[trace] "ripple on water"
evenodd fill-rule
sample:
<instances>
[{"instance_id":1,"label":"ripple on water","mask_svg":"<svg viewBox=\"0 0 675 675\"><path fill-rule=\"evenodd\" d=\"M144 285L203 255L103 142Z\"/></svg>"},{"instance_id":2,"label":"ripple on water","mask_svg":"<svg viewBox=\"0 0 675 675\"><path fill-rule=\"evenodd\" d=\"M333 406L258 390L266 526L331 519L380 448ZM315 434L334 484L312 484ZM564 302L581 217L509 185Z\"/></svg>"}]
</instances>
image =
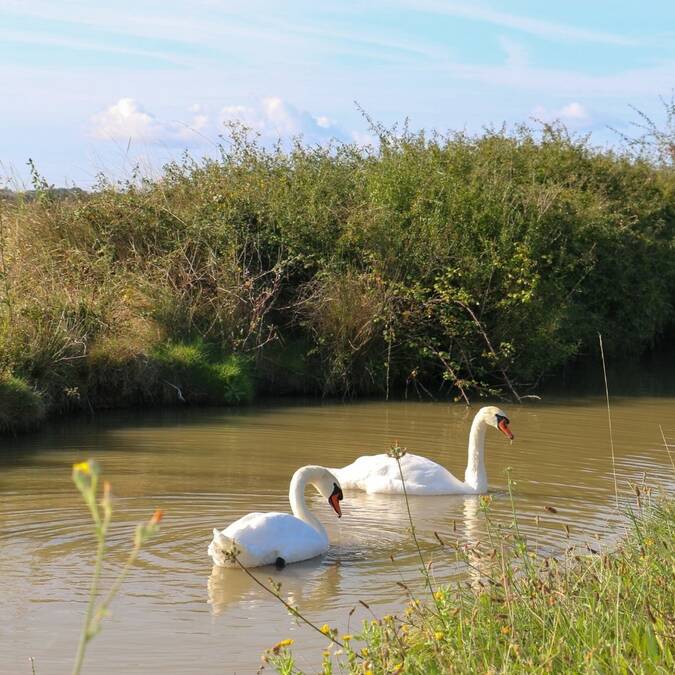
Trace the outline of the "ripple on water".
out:
<instances>
[{"instance_id":1,"label":"ripple on water","mask_svg":"<svg viewBox=\"0 0 675 675\"><path fill-rule=\"evenodd\" d=\"M95 434L77 425L31 438L29 451L14 462L6 459L0 479L0 579L4 580L0 617L0 672L21 672L27 654L35 654L46 670L63 670L71 657L87 596L94 546L91 521L70 481L69 466L86 452L101 460L116 497L102 584L106 589L124 564L137 522L145 521L158 506L166 511L160 534L145 547L126 581L96 647L100 658L90 662L91 673L132 672L142 660L144 672L207 673L256 670L261 651L283 637L293 636L304 663L310 663L323 642L297 626L269 595L239 570L213 568L206 552L214 527L222 528L250 511L288 511L288 482L294 468L306 464L346 465L359 455L382 452L394 439L461 475L466 459L466 440L471 417L463 408L431 404L367 404L275 407L234 412L194 410L180 418L146 416L133 422L102 422ZM510 466L521 531L542 555L554 554L573 544L592 544L622 529L621 515L616 511L604 403L588 401L580 405L526 405L509 411L517 441L511 446L496 434L487 439L486 459L491 489L490 519L493 527L510 525L513 511L504 469ZM422 593L419 556L412 542L403 497L346 492L341 520L336 519L323 499L310 496L310 504L327 528L331 545L325 556L277 570L261 567L255 574L281 583L283 596L316 620L345 628L349 611L356 606L351 628L369 613L357 602L362 599L380 615L400 608L407 594L398 582ZM410 507L421 546L437 583L467 576L466 567L456 561L453 546L487 541L486 519L476 496L410 497ZM673 488L671 463L659 444L658 424L675 436L674 400L654 398L647 403L618 404L614 421L618 481L649 479ZM442 548L434 532L450 545Z\"/></svg>"}]
</instances>

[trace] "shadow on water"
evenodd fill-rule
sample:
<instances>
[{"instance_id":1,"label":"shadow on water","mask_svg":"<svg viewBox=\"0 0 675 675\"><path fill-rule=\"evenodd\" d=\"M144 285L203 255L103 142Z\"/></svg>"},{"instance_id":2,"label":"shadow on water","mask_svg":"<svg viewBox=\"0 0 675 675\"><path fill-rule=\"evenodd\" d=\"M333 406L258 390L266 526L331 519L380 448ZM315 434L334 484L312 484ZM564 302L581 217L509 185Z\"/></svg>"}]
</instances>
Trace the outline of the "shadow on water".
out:
<instances>
[{"instance_id":1,"label":"shadow on water","mask_svg":"<svg viewBox=\"0 0 675 675\"><path fill-rule=\"evenodd\" d=\"M648 353L641 358L608 359L607 364L608 383L611 397L675 397L675 346ZM564 397L569 398L604 395L604 386L601 362L599 352L581 358L573 365L565 368L558 375L548 378L542 385L540 393L546 398Z\"/></svg>"}]
</instances>

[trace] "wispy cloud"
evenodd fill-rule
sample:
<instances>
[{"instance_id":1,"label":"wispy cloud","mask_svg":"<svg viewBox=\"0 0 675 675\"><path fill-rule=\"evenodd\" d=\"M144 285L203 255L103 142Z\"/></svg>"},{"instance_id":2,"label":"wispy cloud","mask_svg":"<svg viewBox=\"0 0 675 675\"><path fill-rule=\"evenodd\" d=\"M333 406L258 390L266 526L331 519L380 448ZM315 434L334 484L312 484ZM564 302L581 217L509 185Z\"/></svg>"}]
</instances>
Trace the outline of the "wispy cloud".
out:
<instances>
[{"instance_id":1,"label":"wispy cloud","mask_svg":"<svg viewBox=\"0 0 675 675\"><path fill-rule=\"evenodd\" d=\"M576 26L561 22L556 22L510 13L471 3L459 2L443 2L436 0L402 0L401 4L411 9L483 22L520 31L538 37L562 41L585 42L623 46L639 46L640 41L632 37L591 29Z\"/></svg>"},{"instance_id":2,"label":"wispy cloud","mask_svg":"<svg viewBox=\"0 0 675 675\"><path fill-rule=\"evenodd\" d=\"M180 65L190 65L190 60L177 56L169 50L154 50L145 48L129 46L71 37L67 38L49 34L41 31L23 31L0 28L0 39L8 43L28 44L33 46L60 47L80 51L99 52L157 59Z\"/></svg>"}]
</instances>

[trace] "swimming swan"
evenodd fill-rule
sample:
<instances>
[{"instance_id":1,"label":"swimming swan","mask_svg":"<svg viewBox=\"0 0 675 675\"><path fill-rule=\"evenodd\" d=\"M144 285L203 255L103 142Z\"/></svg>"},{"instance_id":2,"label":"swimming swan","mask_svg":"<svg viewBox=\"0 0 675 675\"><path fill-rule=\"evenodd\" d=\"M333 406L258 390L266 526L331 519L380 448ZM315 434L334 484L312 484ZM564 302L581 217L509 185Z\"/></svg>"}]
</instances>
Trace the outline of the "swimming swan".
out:
<instances>
[{"instance_id":1,"label":"swimming swan","mask_svg":"<svg viewBox=\"0 0 675 675\"><path fill-rule=\"evenodd\" d=\"M443 467L429 459L408 453L400 459L407 493L417 495L468 494L486 494L488 486L484 458L485 431L488 425L498 429L511 440L515 438L509 428L509 419L503 411L492 405L480 409L475 415L470 432L468 450L468 460L463 483ZM353 488L363 490L369 493L402 493L403 489L396 461L387 454L361 456L351 464L341 469L331 469L345 489Z\"/></svg>"},{"instance_id":2,"label":"swimming swan","mask_svg":"<svg viewBox=\"0 0 675 675\"><path fill-rule=\"evenodd\" d=\"M340 518L342 514L340 505L343 495L338 479L326 468L312 465L299 468L292 477L289 492L289 499L293 515L277 512L261 513L255 512L242 517L222 531L213 530L213 539L207 550L215 565L226 567L237 567L236 562L227 555L234 544L239 551L237 558L246 568L275 564L279 567L320 555L329 548L328 536L320 521L308 508L305 501L304 492L307 484L312 484L329 503Z\"/></svg>"}]
</instances>

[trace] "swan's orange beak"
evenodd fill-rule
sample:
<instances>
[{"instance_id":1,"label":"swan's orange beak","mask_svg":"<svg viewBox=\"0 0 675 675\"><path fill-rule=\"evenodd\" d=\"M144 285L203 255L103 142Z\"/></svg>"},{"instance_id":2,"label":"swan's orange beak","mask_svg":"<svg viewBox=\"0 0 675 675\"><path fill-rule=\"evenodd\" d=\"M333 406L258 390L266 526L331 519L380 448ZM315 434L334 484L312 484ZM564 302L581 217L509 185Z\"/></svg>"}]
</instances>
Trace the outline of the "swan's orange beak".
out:
<instances>
[{"instance_id":1,"label":"swan's orange beak","mask_svg":"<svg viewBox=\"0 0 675 675\"><path fill-rule=\"evenodd\" d=\"M498 423L498 427L500 431L506 435L510 440L514 440L514 436L508 426L509 422L506 418L501 418Z\"/></svg>"},{"instance_id":2,"label":"swan's orange beak","mask_svg":"<svg viewBox=\"0 0 675 675\"><path fill-rule=\"evenodd\" d=\"M336 513L339 518L342 514L341 511L340 502L343 498L343 494L341 490L336 484L332 493L328 500L329 503Z\"/></svg>"}]
</instances>

